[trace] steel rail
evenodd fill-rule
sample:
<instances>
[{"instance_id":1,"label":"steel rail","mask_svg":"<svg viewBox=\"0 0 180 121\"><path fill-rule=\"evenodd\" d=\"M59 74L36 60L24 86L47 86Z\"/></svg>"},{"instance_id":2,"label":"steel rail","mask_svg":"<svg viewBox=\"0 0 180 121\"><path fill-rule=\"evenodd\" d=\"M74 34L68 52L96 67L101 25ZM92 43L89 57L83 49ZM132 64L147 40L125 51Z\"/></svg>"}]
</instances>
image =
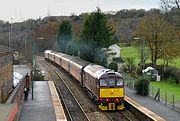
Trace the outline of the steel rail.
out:
<instances>
[{"instance_id":1,"label":"steel rail","mask_svg":"<svg viewBox=\"0 0 180 121\"><path fill-rule=\"evenodd\" d=\"M77 104L78 106L81 110L83 114L88 121L90 121L90 120L84 111L82 107L79 103L78 101L74 95L65 82L61 77L56 70L55 68L54 70L54 67L48 63L46 63L42 61L41 62L45 64L52 70L53 70L53 71L56 75L62 82L70 93ZM55 79L53 79L55 83L56 87L58 90L58 92L62 95L60 95L62 99L62 101L63 99L66 105L66 101L64 100L67 100L62 98L64 98L63 95L60 90L57 83L59 82L55 81ZM76 118L71 116L72 121L74 119L72 118ZM68 109L70 116L71 114L70 115L71 111L69 110ZM49 73L53 73L51 72L48 70ZM52 75L50 76L53 78L54 78ZM67 104L66 107L68 108Z\"/></svg>"}]
</instances>

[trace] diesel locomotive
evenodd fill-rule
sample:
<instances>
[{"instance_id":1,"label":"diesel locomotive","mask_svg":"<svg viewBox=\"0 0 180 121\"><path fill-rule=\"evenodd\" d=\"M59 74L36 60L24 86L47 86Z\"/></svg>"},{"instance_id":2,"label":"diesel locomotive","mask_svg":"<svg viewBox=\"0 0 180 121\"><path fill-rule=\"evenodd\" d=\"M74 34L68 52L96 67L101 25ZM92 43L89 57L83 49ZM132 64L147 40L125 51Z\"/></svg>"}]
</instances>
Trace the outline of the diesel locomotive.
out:
<instances>
[{"instance_id":1,"label":"diesel locomotive","mask_svg":"<svg viewBox=\"0 0 180 121\"><path fill-rule=\"evenodd\" d=\"M118 73L99 65L91 63L81 59L78 57L71 56L66 54L55 52L51 50L47 50L44 52L45 56L45 60L47 60L57 65L62 68L80 83L81 87L89 94L91 98L95 100L98 106L101 110L120 110L124 109L124 81L121 74Z\"/></svg>"}]
</instances>

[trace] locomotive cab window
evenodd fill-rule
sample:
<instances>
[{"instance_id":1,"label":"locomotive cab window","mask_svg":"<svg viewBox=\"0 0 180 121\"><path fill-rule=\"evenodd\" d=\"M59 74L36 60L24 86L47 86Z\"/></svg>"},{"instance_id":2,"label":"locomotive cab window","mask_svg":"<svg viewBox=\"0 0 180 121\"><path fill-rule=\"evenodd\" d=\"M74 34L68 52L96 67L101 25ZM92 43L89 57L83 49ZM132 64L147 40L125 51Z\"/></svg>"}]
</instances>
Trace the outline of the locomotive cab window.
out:
<instances>
[{"instance_id":1,"label":"locomotive cab window","mask_svg":"<svg viewBox=\"0 0 180 121\"><path fill-rule=\"evenodd\" d=\"M109 79L100 79L100 87L118 87L123 85L123 80L121 79L107 78Z\"/></svg>"},{"instance_id":2,"label":"locomotive cab window","mask_svg":"<svg viewBox=\"0 0 180 121\"><path fill-rule=\"evenodd\" d=\"M117 79L117 86L123 86L123 79Z\"/></svg>"},{"instance_id":3,"label":"locomotive cab window","mask_svg":"<svg viewBox=\"0 0 180 121\"><path fill-rule=\"evenodd\" d=\"M115 87L116 85L115 80L113 79L108 79L109 85L107 86L111 87Z\"/></svg>"},{"instance_id":4,"label":"locomotive cab window","mask_svg":"<svg viewBox=\"0 0 180 121\"><path fill-rule=\"evenodd\" d=\"M106 80L102 79L100 81L100 86L102 87L106 87L107 85L107 84Z\"/></svg>"}]
</instances>

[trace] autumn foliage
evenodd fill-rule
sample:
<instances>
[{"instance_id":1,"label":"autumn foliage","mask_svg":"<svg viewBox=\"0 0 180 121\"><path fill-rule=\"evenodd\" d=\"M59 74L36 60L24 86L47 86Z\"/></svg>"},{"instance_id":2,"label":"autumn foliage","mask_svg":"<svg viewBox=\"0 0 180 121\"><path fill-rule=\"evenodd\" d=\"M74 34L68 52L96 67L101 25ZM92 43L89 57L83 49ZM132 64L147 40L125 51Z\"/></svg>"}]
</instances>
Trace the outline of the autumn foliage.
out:
<instances>
[{"instance_id":1,"label":"autumn foliage","mask_svg":"<svg viewBox=\"0 0 180 121\"><path fill-rule=\"evenodd\" d=\"M136 29L135 34L138 37L145 39L147 42L147 44L151 53L151 58L152 64L155 68L157 59L161 58L165 60L166 62L166 63L172 59L178 57L180 54L179 48L180 46L176 46L179 45L179 38L180 40L179 32L175 30L174 26L170 25L160 14L152 12L144 17L140 22Z\"/></svg>"}]
</instances>

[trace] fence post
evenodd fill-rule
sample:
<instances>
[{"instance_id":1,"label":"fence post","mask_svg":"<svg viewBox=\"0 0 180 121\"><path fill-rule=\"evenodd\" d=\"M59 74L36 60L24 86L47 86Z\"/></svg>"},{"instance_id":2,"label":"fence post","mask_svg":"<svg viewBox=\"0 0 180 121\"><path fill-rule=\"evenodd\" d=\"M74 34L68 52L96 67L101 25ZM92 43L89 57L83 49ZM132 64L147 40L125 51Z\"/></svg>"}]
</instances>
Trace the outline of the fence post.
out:
<instances>
[{"instance_id":1,"label":"fence post","mask_svg":"<svg viewBox=\"0 0 180 121\"><path fill-rule=\"evenodd\" d=\"M152 97L154 97L154 86L152 86Z\"/></svg>"},{"instance_id":2,"label":"fence post","mask_svg":"<svg viewBox=\"0 0 180 121\"><path fill-rule=\"evenodd\" d=\"M133 90L134 88L134 79L133 81Z\"/></svg>"},{"instance_id":3,"label":"fence post","mask_svg":"<svg viewBox=\"0 0 180 121\"><path fill-rule=\"evenodd\" d=\"M158 100L160 103L160 88L158 86Z\"/></svg>"},{"instance_id":4,"label":"fence post","mask_svg":"<svg viewBox=\"0 0 180 121\"><path fill-rule=\"evenodd\" d=\"M158 86L158 90L154 98L155 101L156 99L157 97L159 102L160 102L160 88Z\"/></svg>"},{"instance_id":5,"label":"fence post","mask_svg":"<svg viewBox=\"0 0 180 121\"><path fill-rule=\"evenodd\" d=\"M173 93L173 110L174 108L174 98L175 98Z\"/></svg>"},{"instance_id":6,"label":"fence post","mask_svg":"<svg viewBox=\"0 0 180 121\"><path fill-rule=\"evenodd\" d=\"M167 105L167 92L165 92L165 105Z\"/></svg>"},{"instance_id":7,"label":"fence post","mask_svg":"<svg viewBox=\"0 0 180 121\"><path fill-rule=\"evenodd\" d=\"M127 76L126 81L126 85L128 88L128 82L129 80Z\"/></svg>"}]
</instances>

